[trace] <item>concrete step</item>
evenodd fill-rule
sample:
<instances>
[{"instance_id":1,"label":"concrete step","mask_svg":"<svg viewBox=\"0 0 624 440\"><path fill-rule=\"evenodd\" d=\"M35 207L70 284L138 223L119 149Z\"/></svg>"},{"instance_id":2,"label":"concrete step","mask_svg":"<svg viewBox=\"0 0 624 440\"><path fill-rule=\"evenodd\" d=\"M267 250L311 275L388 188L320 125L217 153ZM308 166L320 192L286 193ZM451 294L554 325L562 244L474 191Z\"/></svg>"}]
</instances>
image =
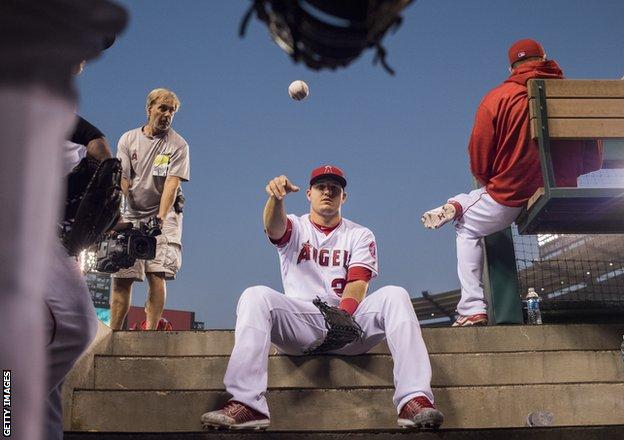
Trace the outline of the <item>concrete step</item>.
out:
<instances>
[{"instance_id":1,"label":"concrete step","mask_svg":"<svg viewBox=\"0 0 624 440\"><path fill-rule=\"evenodd\" d=\"M423 328L423 335L430 354L439 353L514 352L519 351L586 350L619 350L624 332L624 324L611 324L599 325L581 324L576 325L508 326L495 326L468 328ZM111 354L127 356L164 356L168 355L189 356L204 356L227 355L231 353L234 341L233 331L225 330L210 330L212 331L134 332L114 332ZM388 352L387 344L383 343L373 349L371 353L383 354Z\"/></svg>"},{"instance_id":2,"label":"concrete step","mask_svg":"<svg viewBox=\"0 0 624 440\"><path fill-rule=\"evenodd\" d=\"M438 388L434 389L438 407L446 414L445 428L491 428L524 426L527 414L536 410L546 410L555 413L554 425L561 426L624 424L624 383L593 383L585 384L524 385ZM71 425L71 430L84 431L156 432L195 431L200 429L199 419L202 413L217 408L228 398L223 391L170 391L77 390L74 394ZM322 431L364 429L396 429L396 412L391 402L393 392L392 388L347 388L330 390L308 389L270 389L267 395L272 413L271 430L311 430Z\"/></svg>"},{"instance_id":3,"label":"concrete step","mask_svg":"<svg viewBox=\"0 0 624 440\"><path fill-rule=\"evenodd\" d=\"M624 438L624 425L613 426L522 428L453 430L441 430L437 432L415 432L407 430L338 432L310 432L302 431L268 432L263 433L255 432L226 431L222 432L162 433L104 433L66 432L64 439L69 440L222 440L232 440L236 439L253 440L368 440L496 440L597 440L620 439Z\"/></svg>"},{"instance_id":4,"label":"concrete step","mask_svg":"<svg viewBox=\"0 0 624 440\"><path fill-rule=\"evenodd\" d=\"M624 382L624 366L619 351L556 351L550 352L486 353L466 354L434 354L430 356L433 371L432 386L460 386L483 385L566 383L577 382ZM96 356L95 361L95 389L178 390L223 389L223 379L229 358L225 356L132 357ZM388 355L292 357L279 355L269 357L269 388L325 388L378 386L393 387L392 358Z\"/></svg>"}]
</instances>

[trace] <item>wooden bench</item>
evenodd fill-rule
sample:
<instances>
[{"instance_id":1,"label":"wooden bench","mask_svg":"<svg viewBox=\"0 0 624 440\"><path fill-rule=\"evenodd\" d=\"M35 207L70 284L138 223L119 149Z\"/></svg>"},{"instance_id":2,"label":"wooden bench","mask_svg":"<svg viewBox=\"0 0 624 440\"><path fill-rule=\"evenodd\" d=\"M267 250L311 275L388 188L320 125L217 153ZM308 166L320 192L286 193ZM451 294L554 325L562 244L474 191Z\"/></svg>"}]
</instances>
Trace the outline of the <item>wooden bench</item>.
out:
<instances>
[{"instance_id":1,"label":"wooden bench","mask_svg":"<svg viewBox=\"0 0 624 440\"><path fill-rule=\"evenodd\" d=\"M520 234L553 233L624 233L624 180L621 188L594 188L556 187L550 149L550 140L593 139L616 140L612 142L605 142L605 161L603 166L618 167L624 164L624 141L624 80L551 80L535 79L528 81L530 125L532 138L537 140L544 183L531 198L525 210L516 221Z\"/></svg>"}]
</instances>

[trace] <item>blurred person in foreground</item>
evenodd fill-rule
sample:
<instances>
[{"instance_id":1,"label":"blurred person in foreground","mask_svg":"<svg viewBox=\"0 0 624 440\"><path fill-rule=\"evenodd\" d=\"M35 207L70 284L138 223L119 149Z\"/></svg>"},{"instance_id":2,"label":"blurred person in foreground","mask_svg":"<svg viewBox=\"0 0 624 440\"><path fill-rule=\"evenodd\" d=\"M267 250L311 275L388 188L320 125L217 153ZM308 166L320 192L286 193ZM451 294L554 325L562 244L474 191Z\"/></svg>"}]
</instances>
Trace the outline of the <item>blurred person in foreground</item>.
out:
<instances>
[{"instance_id":1,"label":"blurred person in foreground","mask_svg":"<svg viewBox=\"0 0 624 440\"><path fill-rule=\"evenodd\" d=\"M74 130L64 143L63 170L67 184L63 220L59 223L60 239L54 248L54 255L49 268L49 278L46 284L43 298L46 310L47 397L46 402L45 439L50 440L59 440L63 438L63 425L61 392L65 377L95 337L98 328L96 315L89 290L77 260L79 253L94 244L100 232L108 230L119 219L120 191L120 165L118 159L113 159L109 145L102 131L78 115ZM113 44L114 37L103 42L105 50ZM81 74L85 61L76 66L76 74ZM117 170L111 173L111 167ZM83 231L94 231L87 234ZM97 206L103 207L98 211Z\"/></svg>"},{"instance_id":2,"label":"blurred person in foreground","mask_svg":"<svg viewBox=\"0 0 624 440\"><path fill-rule=\"evenodd\" d=\"M0 218L0 226L6 234L0 252L0 366L4 370L3 381L9 381L11 389L10 406L4 401L4 420L10 419L9 427L3 425L3 435L16 439L35 440L41 439L45 396L45 325L42 304L43 291L55 243L55 223L62 195L62 144L75 125L74 111L76 100L72 71L79 62L96 57L101 51L103 40L122 31L127 21L126 11L108 0L93 0L86 2L75 0L3 0L0 4L0 56L3 61L0 70L0 118L3 122L3 135L0 140L3 159L0 163L0 204L3 208Z\"/></svg>"}]
</instances>

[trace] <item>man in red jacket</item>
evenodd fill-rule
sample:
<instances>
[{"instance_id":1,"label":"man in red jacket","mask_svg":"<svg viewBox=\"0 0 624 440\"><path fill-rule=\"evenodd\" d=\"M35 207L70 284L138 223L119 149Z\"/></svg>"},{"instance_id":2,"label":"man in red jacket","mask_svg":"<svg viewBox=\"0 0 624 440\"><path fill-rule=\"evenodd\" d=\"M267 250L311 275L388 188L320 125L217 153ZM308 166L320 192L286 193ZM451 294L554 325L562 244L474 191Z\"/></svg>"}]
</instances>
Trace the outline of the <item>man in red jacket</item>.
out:
<instances>
[{"instance_id":1,"label":"man in red jacket","mask_svg":"<svg viewBox=\"0 0 624 440\"><path fill-rule=\"evenodd\" d=\"M430 229L436 229L454 219L457 237L458 274L461 285L461 297L457 310L460 316L452 326L486 325L488 320L482 284L483 252L482 238L510 226L514 221L528 200L543 183L537 144L531 137L529 123L527 81L533 78L560 79L564 76L557 62L547 59L543 48L537 41L525 39L513 44L509 50L510 76L485 96L478 107L468 149L472 174L483 187L466 194L460 194L448 200L447 204L427 212L422 217L423 225ZM551 149L556 186L577 186L578 176L600 169L602 161L602 146L600 141L551 141Z\"/></svg>"}]
</instances>

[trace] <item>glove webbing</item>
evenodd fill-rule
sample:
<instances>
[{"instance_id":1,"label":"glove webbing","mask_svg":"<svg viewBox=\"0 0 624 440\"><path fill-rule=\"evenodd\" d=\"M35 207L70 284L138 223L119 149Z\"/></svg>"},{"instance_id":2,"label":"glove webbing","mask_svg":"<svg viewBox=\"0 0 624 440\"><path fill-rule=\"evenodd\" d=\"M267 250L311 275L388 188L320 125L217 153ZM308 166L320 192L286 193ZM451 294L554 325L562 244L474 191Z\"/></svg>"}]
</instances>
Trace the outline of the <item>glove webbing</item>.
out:
<instances>
[{"instance_id":1,"label":"glove webbing","mask_svg":"<svg viewBox=\"0 0 624 440\"><path fill-rule=\"evenodd\" d=\"M326 337L317 345L318 341L303 352L306 354L316 354L339 349L356 340L361 340L363 333L361 327L355 320L351 319L348 325L342 325L337 322L338 319L342 320L350 318L346 312L328 305L318 297L312 302L319 310L324 317L326 329L328 330Z\"/></svg>"}]
</instances>

